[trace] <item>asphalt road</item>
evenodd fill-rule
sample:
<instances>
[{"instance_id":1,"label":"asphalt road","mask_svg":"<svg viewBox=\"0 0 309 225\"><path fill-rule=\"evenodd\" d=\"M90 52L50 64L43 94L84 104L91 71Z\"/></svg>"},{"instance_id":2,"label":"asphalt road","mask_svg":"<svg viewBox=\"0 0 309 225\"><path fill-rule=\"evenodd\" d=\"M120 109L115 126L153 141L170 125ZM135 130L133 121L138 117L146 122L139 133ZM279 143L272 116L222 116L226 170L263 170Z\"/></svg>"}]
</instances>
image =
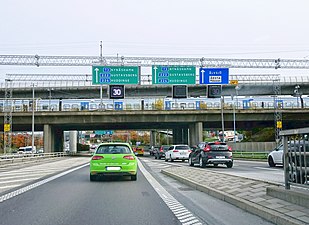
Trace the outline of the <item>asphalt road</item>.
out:
<instances>
[{"instance_id":1,"label":"asphalt road","mask_svg":"<svg viewBox=\"0 0 309 225\"><path fill-rule=\"evenodd\" d=\"M140 166L138 181L132 181L128 178L111 178L93 182L89 182L89 165L79 169L0 203L0 225L16 224L21 225L25 224L30 225L86 225L96 224L113 225L164 224L170 225L175 224L239 225L254 224L268 225L271 224L230 204L220 201L201 192L192 189L160 173L161 168L165 166L178 166L182 163L167 163L161 160L153 160L152 158L142 157L141 161L144 166ZM186 215L193 215L189 217Z\"/></svg>"},{"instance_id":2,"label":"asphalt road","mask_svg":"<svg viewBox=\"0 0 309 225\"><path fill-rule=\"evenodd\" d=\"M111 179L94 182L89 182L89 168L88 166L66 175L1 203L0 208L0 224L3 225L59 225L94 225L98 224L111 225L135 224L150 225L167 224L165 225L180 224L178 220L169 209L146 180L144 176L140 174L137 181L131 181L128 179Z\"/></svg>"}]
</instances>

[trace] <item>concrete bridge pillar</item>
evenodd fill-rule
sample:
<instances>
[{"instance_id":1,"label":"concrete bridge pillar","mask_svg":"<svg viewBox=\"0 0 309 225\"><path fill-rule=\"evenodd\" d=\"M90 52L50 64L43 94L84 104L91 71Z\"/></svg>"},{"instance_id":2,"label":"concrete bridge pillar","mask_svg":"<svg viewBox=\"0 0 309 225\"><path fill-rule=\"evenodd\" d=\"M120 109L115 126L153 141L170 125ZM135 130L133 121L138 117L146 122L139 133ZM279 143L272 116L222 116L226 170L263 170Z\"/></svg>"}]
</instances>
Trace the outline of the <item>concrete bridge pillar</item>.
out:
<instances>
[{"instance_id":1,"label":"concrete bridge pillar","mask_svg":"<svg viewBox=\"0 0 309 225\"><path fill-rule=\"evenodd\" d=\"M44 142L44 152L47 153L51 153L52 151L52 132L51 125L47 124L44 124L43 140Z\"/></svg>"},{"instance_id":2,"label":"concrete bridge pillar","mask_svg":"<svg viewBox=\"0 0 309 225\"><path fill-rule=\"evenodd\" d=\"M188 129L186 128L177 128L173 129L173 144L188 144Z\"/></svg>"},{"instance_id":3,"label":"concrete bridge pillar","mask_svg":"<svg viewBox=\"0 0 309 225\"><path fill-rule=\"evenodd\" d=\"M63 151L63 148L64 134L62 129L58 127L54 127L54 126L48 124L44 124L44 138L43 136L44 142L44 152L48 153L53 152L59 152Z\"/></svg>"},{"instance_id":4,"label":"concrete bridge pillar","mask_svg":"<svg viewBox=\"0 0 309 225\"><path fill-rule=\"evenodd\" d=\"M53 152L61 152L63 151L64 135L64 130L62 130L62 129L58 127L55 127L52 129L53 133L52 138L52 142Z\"/></svg>"},{"instance_id":5,"label":"concrete bridge pillar","mask_svg":"<svg viewBox=\"0 0 309 225\"><path fill-rule=\"evenodd\" d=\"M199 144L198 143L203 141L203 126L202 122L196 122L198 123L190 124L189 127L189 144L190 146L195 145Z\"/></svg>"},{"instance_id":6,"label":"concrete bridge pillar","mask_svg":"<svg viewBox=\"0 0 309 225\"><path fill-rule=\"evenodd\" d=\"M150 133L150 146L155 146L156 144L156 131L155 130L151 130Z\"/></svg>"},{"instance_id":7,"label":"concrete bridge pillar","mask_svg":"<svg viewBox=\"0 0 309 225\"><path fill-rule=\"evenodd\" d=\"M77 140L78 132L76 131L69 131L69 141L70 139L69 146L70 152L75 153L77 152Z\"/></svg>"}]
</instances>

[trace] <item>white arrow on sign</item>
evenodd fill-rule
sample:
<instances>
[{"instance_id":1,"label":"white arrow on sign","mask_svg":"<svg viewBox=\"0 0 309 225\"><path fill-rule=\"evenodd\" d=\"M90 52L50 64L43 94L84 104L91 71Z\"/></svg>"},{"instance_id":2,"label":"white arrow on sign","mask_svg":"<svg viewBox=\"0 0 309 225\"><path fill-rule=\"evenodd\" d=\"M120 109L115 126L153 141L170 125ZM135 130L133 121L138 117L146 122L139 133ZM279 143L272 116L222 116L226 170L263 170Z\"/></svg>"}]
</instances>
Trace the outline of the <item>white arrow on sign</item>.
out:
<instances>
[{"instance_id":1,"label":"white arrow on sign","mask_svg":"<svg viewBox=\"0 0 309 225\"><path fill-rule=\"evenodd\" d=\"M97 68L95 68L96 74L96 83L100 83L98 81L98 73L99 69Z\"/></svg>"},{"instance_id":2,"label":"white arrow on sign","mask_svg":"<svg viewBox=\"0 0 309 225\"><path fill-rule=\"evenodd\" d=\"M154 68L154 80L153 84L155 82L156 85L156 80L157 80L156 76L156 72L158 68L155 66L154 66L153 70Z\"/></svg>"},{"instance_id":3,"label":"white arrow on sign","mask_svg":"<svg viewBox=\"0 0 309 225\"><path fill-rule=\"evenodd\" d=\"M204 84L205 83L204 78L205 80L204 76L205 70L201 70L202 77L202 81L199 83Z\"/></svg>"}]
</instances>

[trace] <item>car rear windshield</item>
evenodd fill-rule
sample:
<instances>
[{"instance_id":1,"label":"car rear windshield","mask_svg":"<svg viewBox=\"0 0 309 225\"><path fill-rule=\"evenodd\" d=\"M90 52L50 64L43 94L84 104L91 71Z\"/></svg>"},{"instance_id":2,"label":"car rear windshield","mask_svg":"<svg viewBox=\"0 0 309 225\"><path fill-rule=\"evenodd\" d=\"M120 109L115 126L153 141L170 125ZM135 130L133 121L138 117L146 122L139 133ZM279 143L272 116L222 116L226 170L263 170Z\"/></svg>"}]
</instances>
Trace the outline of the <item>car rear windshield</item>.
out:
<instances>
[{"instance_id":1,"label":"car rear windshield","mask_svg":"<svg viewBox=\"0 0 309 225\"><path fill-rule=\"evenodd\" d=\"M96 152L98 154L130 154L131 152L128 146L120 145L101 145L103 146L99 146Z\"/></svg>"},{"instance_id":2,"label":"car rear windshield","mask_svg":"<svg viewBox=\"0 0 309 225\"><path fill-rule=\"evenodd\" d=\"M183 145L185 146L176 146L175 149L180 150L190 150L190 148L191 147L187 146Z\"/></svg>"},{"instance_id":3,"label":"car rear windshield","mask_svg":"<svg viewBox=\"0 0 309 225\"><path fill-rule=\"evenodd\" d=\"M226 143L208 143L209 147L210 145L211 150L228 150L228 147Z\"/></svg>"}]
</instances>

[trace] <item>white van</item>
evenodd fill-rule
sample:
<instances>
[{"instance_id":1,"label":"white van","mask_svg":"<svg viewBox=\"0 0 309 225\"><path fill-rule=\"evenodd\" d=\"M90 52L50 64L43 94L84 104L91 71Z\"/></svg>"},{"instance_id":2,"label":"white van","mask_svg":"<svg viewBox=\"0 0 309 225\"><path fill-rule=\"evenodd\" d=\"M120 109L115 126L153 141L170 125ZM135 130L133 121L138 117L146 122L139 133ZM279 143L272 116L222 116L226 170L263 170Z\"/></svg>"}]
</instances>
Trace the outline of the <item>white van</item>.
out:
<instances>
[{"instance_id":1,"label":"white van","mask_svg":"<svg viewBox=\"0 0 309 225\"><path fill-rule=\"evenodd\" d=\"M32 147L33 146L27 146L25 147L20 147L18 153L23 154L23 153L26 154L31 154L36 153L36 147L35 145L32 150Z\"/></svg>"}]
</instances>

